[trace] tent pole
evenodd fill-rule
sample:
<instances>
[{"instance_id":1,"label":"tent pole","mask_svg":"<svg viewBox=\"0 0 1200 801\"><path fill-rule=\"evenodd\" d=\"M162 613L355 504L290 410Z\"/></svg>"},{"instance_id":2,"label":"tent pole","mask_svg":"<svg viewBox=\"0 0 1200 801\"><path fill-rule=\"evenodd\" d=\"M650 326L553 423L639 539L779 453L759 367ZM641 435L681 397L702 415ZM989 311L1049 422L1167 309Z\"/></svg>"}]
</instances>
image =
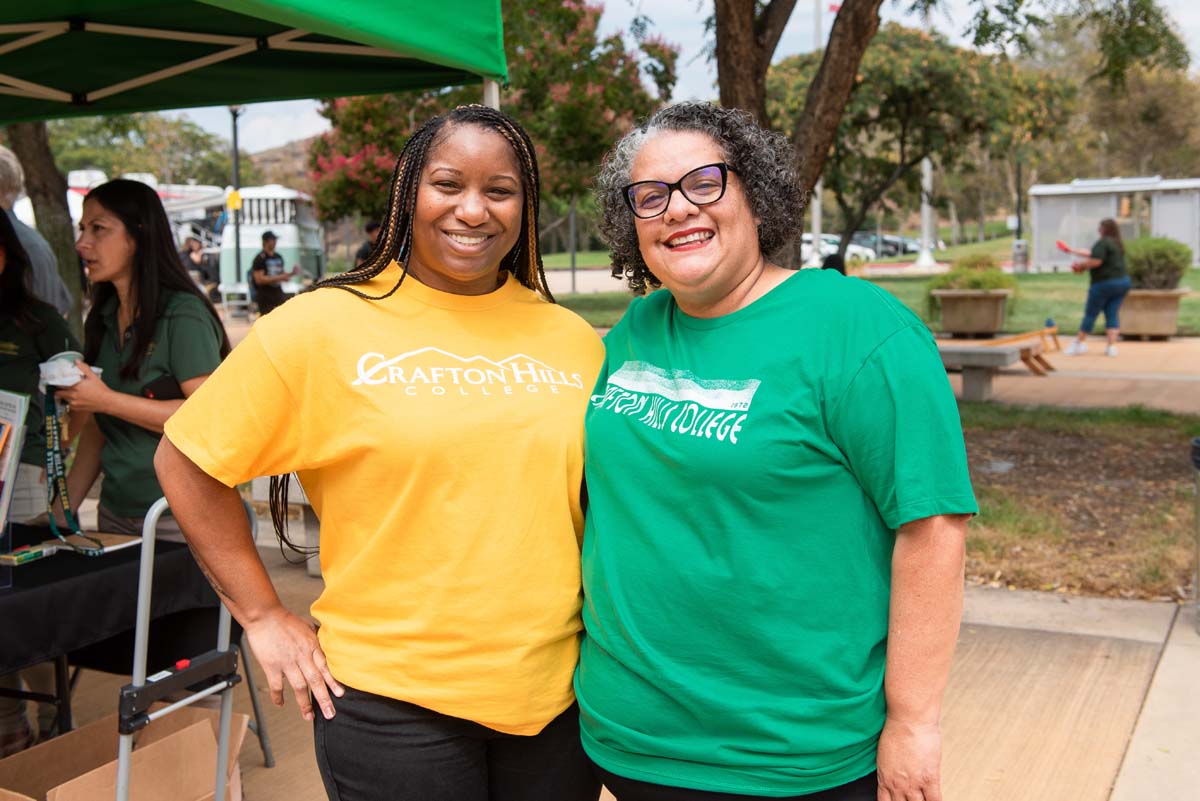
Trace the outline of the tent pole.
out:
<instances>
[{"instance_id":1,"label":"tent pole","mask_svg":"<svg viewBox=\"0 0 1200 801\"><path fill-rule=\"evenodd\" d=\"M494 80L485 78L483 81L483 104L492 108L499 110L500 104L499 84Z\"/></svg>"},{"instance_id":2,"label":"tent pole","mask_svg":"<svg viewBox=\"0 0 1200 801\"><path fill-rule=\"evenodd\" d=\"M238 117L243 111L242 106L232 105L229 108L232 120L232 170L233 188L235 192L240 192L238 132ZM235 269L235 281L241 283L242 276L240 225L241 211L239 202L233 212L234 253ZM253 276L248 276L248 281L253 280Z\"/></svg>"}]
</instances>

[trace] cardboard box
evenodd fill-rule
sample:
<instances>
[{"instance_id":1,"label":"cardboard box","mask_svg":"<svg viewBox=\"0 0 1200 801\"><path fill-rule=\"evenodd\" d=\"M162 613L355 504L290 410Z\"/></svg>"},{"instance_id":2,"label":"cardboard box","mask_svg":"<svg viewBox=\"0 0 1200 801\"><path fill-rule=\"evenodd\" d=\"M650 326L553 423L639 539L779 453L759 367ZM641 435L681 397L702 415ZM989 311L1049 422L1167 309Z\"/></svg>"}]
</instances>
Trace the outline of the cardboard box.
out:
<instances>
[{"instance_id":1,"label":"cardboard box","mask_svg":"<svg viewBox=\"0 0 1200 801\"><path fill-rule=\"evenodd\" d=\"M0 761L0 801L105 801L115 799L118 745L117 716L112 715ZM214 801L219 711L186 707L153 722L136 734L131 762L130 801ZM234 713L231 718L229 778L226 801L237 801L242 797L237 759L249 722L248 715Z\"/></svg>"}]
</instances>

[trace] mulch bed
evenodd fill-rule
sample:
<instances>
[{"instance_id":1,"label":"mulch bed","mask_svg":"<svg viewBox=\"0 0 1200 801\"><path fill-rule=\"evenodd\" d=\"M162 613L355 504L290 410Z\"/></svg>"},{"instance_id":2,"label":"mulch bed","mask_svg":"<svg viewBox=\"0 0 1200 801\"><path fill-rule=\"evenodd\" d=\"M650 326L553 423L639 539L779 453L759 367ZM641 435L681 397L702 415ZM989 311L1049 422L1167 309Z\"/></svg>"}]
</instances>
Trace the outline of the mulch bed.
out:
<instances>
[{"instance_id":1,"label":"mulch bed","mask_svg":"<svg viewBox=\"0 0 1200 801\"><path fill-rule=\"evenodd\" d=\"M965 431L973 481L982 502L1009 502L1010 515L991 524L986 519L972 523L968 545L968 579L970 583L1114 597L1181 600L1191 597L1195 554L1193 519L1193 476L1187 440L1171 429L1102 427L1092 434L1024 429Z\"/></svg>"}]
</instances>

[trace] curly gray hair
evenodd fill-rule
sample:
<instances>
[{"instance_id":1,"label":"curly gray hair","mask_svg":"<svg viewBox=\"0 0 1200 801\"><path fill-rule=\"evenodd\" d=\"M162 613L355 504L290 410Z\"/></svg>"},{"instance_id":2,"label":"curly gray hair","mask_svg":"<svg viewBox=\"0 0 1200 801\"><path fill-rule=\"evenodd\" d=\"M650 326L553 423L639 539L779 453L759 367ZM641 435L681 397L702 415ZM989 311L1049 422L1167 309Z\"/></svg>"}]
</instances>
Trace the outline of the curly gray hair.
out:
<instances>
[{"instance_id":1,"label":"curly gray hair","mask_svg":"<svg viewBox=\"0 0 1200 801\"><path fill-rule=\"evenodd\" d=\"M620 139L604 158L596 183L596 196L603 213L600 228L601 235L610 248L613 277L626 279L630 289L640 293L662 285L648 268L640 251L634 219L623 195L624 187L629 184L633 162L646 142L660 131L695 131L709 136L722 150L726 161L740 179L754 215L761 221L758 227L759 249L769 257L789 240L798 228L806 201L806 195L800 184L792 147L783 134L763 129L750 114L740 109L728 109L705 103L688 102L665 107Z\"/></svg>"}]
</instances>

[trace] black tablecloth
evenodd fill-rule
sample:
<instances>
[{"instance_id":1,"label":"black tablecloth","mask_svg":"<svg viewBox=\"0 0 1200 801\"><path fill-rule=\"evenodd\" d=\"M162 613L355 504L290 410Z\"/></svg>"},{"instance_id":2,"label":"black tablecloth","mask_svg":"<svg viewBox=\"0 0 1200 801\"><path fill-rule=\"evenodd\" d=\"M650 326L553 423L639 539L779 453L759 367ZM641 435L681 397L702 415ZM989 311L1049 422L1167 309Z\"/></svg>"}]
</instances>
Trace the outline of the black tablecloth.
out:
<instances>
[{"instance_id":1,"label":"black tablecloth","mask_svg":"<svg viewBox=\"0 0 1200 801\"><path fill-rule=\"evenodd\" d=\"M135 629L141 547L136 546L94 558L65 552L11 569L12 587L0 590L0 675L67 654ZM157 619L189 610L217 607L220 603L184 544L160 541L156 542L151 618ZM13 547L45 540L52 536L48 528L13 526ZM211 642L217 641L214 627Z\"/></svg>"}]
</instances>

